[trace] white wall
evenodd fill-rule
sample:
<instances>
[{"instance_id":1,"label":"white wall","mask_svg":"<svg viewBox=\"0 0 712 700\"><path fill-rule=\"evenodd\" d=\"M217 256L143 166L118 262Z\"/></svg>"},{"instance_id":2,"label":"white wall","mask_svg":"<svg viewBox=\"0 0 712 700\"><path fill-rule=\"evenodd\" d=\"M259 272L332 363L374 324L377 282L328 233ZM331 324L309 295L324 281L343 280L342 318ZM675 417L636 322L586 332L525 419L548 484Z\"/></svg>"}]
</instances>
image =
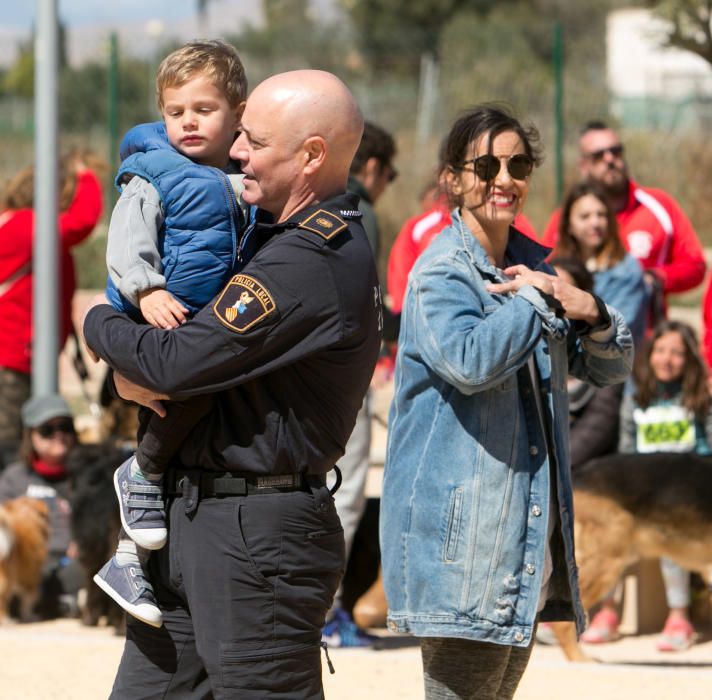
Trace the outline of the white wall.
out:
<instances>
[{"instance_id":1,"label":"white wall","mask_svg":"<svg viewBox=\"0 0 712 700\"><path fill-rule=\"evenodd\" d=\"M607 82L612 95L623 98L652 97L679 99L693 95L712 96L712 66L703 59L691 53L677 49L661 47L663 22L644 9L624 9L610 13L607 20Z\"/></svg>"}]
</instances>

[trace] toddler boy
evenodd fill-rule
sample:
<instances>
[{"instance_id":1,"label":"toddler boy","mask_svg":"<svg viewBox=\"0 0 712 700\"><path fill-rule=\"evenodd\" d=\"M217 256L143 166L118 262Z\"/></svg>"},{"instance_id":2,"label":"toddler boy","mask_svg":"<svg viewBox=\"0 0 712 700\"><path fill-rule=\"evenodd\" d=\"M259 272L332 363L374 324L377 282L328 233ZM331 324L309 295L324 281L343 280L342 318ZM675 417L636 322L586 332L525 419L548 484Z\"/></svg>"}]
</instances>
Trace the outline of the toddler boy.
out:
<instances>
[{"instance_id":1,"label":"toddler boy","mask_svg":"<svg viewBox=\"0 0 712 700\"><path fill-rule=\"evenodd\" d=\"M121 145L122 164L115 180L122 193L111 216L107 249L108 281L106 294L112 306L156 327L173 330L213 298L249 257L249 227L255 211L239 203L242 176L229 157L245 103L247 86L244 69L235 49L220 41L191 42L166 57L159 67L156 79L158 104L164 122L139 125L128 132ZM163 496L163 474L180 441L211 407L210 397L196 397L187 408L183 402L168 402L164 419L142 408L137 453L118 468L114 476L123 529L115 555L94 578L97 584L131 615L159 628L163 620L144 567L151 550L163 548L167 537Z\"/></svg>"}]
</instances>

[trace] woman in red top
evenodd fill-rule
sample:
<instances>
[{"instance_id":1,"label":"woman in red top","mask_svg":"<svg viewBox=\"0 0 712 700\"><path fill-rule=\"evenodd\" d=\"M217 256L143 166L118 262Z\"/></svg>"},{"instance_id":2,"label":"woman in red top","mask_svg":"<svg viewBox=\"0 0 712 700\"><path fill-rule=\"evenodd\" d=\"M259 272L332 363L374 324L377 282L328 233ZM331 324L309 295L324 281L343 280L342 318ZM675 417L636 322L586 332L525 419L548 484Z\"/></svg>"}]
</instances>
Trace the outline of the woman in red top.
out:
<instances>
[{"instance_id":1,"label":"woman in red top","mask_svg":"<svg viewBox=\"0 0 712 700\"><path fill-rule=\"evenodd\" d=\"M33 198L34 172L32 168L27 168L16 175L8 184L0 200L0 467L13 457L19 443L21 432L20 407L29 396L32 352L32 292L33 284L32 265L34 226ZM76 285L75 271L70 248L87 238L98 221L102 210L101 186L97 177L76 154L62 158L60 177L61 184L59 225L60 245L60 295L58 311L61 315L60 326L60 349L71 331L71 304Z\"/></svg>"}]
</instances>

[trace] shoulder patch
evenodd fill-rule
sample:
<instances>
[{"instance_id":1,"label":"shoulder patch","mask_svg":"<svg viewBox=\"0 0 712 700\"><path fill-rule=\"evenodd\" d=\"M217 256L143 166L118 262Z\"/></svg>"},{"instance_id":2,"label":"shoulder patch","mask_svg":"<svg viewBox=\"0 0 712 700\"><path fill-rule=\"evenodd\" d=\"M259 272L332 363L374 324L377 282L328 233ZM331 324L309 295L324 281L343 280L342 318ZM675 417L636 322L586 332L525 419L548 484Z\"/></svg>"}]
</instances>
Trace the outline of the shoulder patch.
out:
<instances>
[{"instance_id":1,"label":"shoulder patch","mask_svg":"<svg viewBox=\"0 0 712 700\"><path fill-rule=\"evenodd\" d=\"M223 290L213 307L214 313L221 322L230 329L242 334L276 310L276 306L272 297L268 290L252 277L247 275L235 275Z\"/></svg>"},{"instance_id":2,"label":"shoulder patch","mask_svg":"<svg viewBox=\"0 0 712 700\"><path fill-rule=\"evenodd\" d=\"M306 229L318 234L328 241L335 235L346 228L348 224L338 216L325 210L321 209L315 212L298 224L299 228Z\"/></svg>"}]
</instances>

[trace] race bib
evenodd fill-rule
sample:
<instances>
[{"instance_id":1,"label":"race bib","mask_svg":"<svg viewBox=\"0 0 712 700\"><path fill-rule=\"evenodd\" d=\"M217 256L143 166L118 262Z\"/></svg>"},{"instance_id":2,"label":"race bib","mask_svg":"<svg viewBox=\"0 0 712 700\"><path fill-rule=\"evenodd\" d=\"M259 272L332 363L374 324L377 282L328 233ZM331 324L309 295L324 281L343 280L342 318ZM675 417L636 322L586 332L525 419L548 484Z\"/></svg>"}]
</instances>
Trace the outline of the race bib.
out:
<instances>
[{"instance_id":1,"label":"race bib","mask_svg":"<svg viewBox=\"0 0 712 700\"><path fill-rule=\"evenodd\" d=\"M697 437L694 416L689 410L681 406L656 406L645 409L636 408L632 414L637 427L636 438L636 450L641 453L664 452L690 452L695 450Z\"/></svg>"}]
</instances>

